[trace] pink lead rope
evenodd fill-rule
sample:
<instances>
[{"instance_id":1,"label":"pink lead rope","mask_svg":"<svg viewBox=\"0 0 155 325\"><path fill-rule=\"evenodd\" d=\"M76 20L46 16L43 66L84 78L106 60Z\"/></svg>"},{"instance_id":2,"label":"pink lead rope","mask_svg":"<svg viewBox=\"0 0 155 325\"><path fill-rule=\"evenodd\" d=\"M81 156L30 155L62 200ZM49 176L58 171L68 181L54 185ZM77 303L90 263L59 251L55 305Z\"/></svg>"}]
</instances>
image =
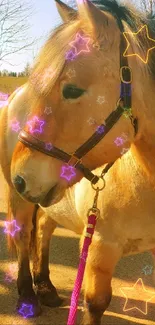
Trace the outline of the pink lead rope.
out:
<instances>
[{"instance_id":1,"label":"pink lead rope","mask_svg":"<svg viewBox=\"0 0 155 325\"><path fill-rule=\"evenodd\" d=\"M67 325L74 325L76 320L77 311L78 301L82 284L83 280L84 273L87 259L89 246L91 244L93 233L94 235L95 224L96 226L96 220L97 216L94 214L92 214L88 216L88 222L86 230L84 242L82 250L80 257L80 261L78 269L77 276L75 281L74 288L73 292L72 292L70 309L68 318Z\"/></svg>"}]
</instances>

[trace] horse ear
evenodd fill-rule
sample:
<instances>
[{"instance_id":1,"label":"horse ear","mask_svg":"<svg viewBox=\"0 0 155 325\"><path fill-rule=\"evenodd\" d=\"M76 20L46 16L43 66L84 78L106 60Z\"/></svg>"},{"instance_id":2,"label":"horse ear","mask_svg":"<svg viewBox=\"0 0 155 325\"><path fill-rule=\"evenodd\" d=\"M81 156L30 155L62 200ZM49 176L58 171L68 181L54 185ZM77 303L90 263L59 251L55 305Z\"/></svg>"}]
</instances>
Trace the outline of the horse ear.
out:
<instances>
[{"instance_id":1,"label":"horse ear","mask_svg":"<svg viewBox=\"0 0 155 325\"><path fill-rule=\"evenodd\" d=\"M77 0L77 3L79 16L85 24L89 25L94 32L95 32L96 36L100 35L101 31L101 26L103 26L103 27L108 25L108 16L99 9L91 2L88 0Z\"/></svg>"},{"instance_id":2,"label":"horse ear","mask_svg":"<svg viewBox=\"0 0 155 325\"><path fill-rule=\"evenodd\" d=\"M71 20L75 19L77 16L77 12L72 8L68 6L59 0L54 0L56 1L56 5L59 13L61 17L64 22L69 22Z\"/></svg>"}]
</instances>

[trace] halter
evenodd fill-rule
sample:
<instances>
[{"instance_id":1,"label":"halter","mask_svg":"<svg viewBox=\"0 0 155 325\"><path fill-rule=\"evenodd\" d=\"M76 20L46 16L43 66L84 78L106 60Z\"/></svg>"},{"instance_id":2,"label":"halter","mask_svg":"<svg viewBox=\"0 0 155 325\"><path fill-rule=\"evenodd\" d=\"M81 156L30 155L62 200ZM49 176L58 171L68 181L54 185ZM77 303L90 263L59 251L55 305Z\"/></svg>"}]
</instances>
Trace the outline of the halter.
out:
<instances>
[{"instance_id":1,"label":"halter","mask_svg":"<svg viewBox=\"0 0 155 325\"><path fill-rule=\"evenodd\" d=\"M105 123L100 125L97 129L104 129L104 132L100 134L98 131L94 132L92 136L83 144L72 154L69 154L58 148L53 146L50 150L46 149L44 142L36 138L26 131L22 130L19 134L18 139L26 146L30 148L34 149L47 155L63 161L69 165L81 171L84 175L92 184L96 184L100 178L98 176L93 174L90 170L82 164L82 157L84 156L103 139L106 135L120 118L125 111L129 112L131 109L131 92L132 72L128 64L127 56L125 58L122 54L125 50L125 46L123 34L124 28L121 20L116 17L119 28L121 32L120 47L120 68L121 92L119 100L117 102L115 110L106 118ZM130 118L136 134L138 130L138 120L131 115L133 114L129 114L129 118ZM115 162L110 162L112 163L108 163L102 173L106 173L109 169Z\"/></svg>"}]
</instances>

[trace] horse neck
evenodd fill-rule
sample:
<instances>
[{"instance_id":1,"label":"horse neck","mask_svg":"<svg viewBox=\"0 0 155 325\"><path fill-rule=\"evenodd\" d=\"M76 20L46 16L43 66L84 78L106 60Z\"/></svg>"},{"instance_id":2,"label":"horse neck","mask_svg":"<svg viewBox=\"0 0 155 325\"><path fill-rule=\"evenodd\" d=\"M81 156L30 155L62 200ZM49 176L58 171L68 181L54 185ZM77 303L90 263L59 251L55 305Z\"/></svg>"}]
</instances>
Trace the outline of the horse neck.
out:
<instances>
[{"instance_id":1,"label":"horse neck","mask_svg":"<svg viewBox=\"0 0 155 325\"><path fill-rule=\"evenodd\" d=\"M131 145L131 154L141 169L142 168L155 182L155 111L154 107L155 99L155 82L151 76L146 65L144 64L140 64L139 61L133 60L133 62L130 58L129 66L130 65L133 72L133 77L134 75L132 86L132 109L134 117L138 117L138 132L133 143Z\"/></svg>"}]
</instances>

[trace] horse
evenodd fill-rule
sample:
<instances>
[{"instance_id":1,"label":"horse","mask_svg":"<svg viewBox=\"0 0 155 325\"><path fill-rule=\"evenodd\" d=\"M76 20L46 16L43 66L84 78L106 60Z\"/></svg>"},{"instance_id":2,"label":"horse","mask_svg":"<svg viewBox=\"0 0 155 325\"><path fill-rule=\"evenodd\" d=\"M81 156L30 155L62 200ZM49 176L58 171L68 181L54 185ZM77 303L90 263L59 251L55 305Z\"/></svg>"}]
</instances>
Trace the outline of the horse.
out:
<instances>
[{"instance_id":1,"label":"horse","mask_svg":"<svg viewBox=\"0 0 155 325\"><path fill-rule=\"evenodd\" d=\"M155 245L155 174L154 170L155 158L155 116L154 107L155 47L154 16L147 17L132 6L118 4L115 0L79 1L77 11L58 0L56 4L63 21L55 30L41 50L35 62L28 81L23 87L9 98L9 104L0 113L0 159L3 172L9 187L9 220L15 219L20 229L13 237L17 250L19 269L17 283L19 295L17 306L18 311L23 302L32 302L35 317L41 312L40 302L51 307L60 305L62 301L49 277L48 256L50 238L55 228L59 224L81 235L80 244L81 249L88 220L87 212L92 206L94 198L94 185L96 181L105 182L105 188L99 192L97 206L100 211L89 250L85 273L83 325L100 325L102 316L110 303L112 295L111 281L117 262L123 257L154 249ZM35 294L32 287L32 278L29 265L30 243L33 224L35 228L33 250L33 274L37 292ZM89 139L90 145L94 131L96 141L84 155L83 145ZM83 151L82 158L75 154L80 145ZM120 78L124 89L120 98ZM106 164L112 164L107 172L103 172ZM67 175L66 166L70 167L71 174ZM126 95L127 86L129 91Z\"/></svg>"}]
</instances>

